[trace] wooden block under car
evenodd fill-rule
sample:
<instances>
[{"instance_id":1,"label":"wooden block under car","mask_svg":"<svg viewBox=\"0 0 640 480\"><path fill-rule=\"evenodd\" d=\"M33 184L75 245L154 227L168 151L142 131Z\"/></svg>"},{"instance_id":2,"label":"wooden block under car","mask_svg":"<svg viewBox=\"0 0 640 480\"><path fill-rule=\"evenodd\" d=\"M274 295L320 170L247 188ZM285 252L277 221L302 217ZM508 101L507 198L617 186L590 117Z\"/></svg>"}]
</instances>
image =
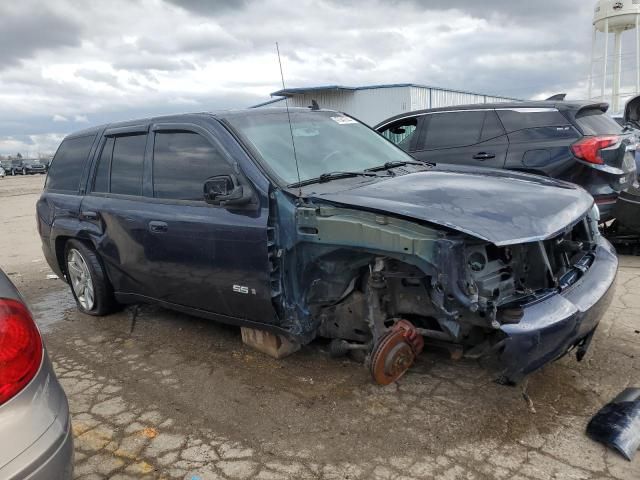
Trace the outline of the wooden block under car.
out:
<instances>
[{"instance_id":1,"label":"wooden block under car","mask_svg":"<svg viewBox=\"0 0 640 480\"><path fill-rule=\"evenodd\" d=\"M279 335L267 331L254 329L246 327L241 327L242 342L251 347L276 359L280 359L290 355L300 349L300 344L289 340Z\"/></svg>"}]
</instances>

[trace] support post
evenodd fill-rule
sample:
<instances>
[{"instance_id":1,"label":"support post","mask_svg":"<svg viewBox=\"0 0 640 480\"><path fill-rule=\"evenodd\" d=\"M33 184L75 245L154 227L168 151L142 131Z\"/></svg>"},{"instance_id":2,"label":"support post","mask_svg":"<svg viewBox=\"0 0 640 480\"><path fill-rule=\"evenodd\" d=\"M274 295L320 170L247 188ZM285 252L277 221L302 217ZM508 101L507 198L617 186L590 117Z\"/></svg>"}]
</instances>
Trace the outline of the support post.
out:
<instances>
[{"instance_id":1,"label":"support post","mask_svg":"<svg viewBox=\"0 0 640 480\"><path fill-rule=\"evenodd\" d=\"M605 40L603 60L603 73L601 93L601 100L604 101L605 97L606 84L607 78L608 51L609 29L609 23L608 18L605 21Z\"/></svg>"},{"instance_id":2,"label":"support post","mask_svg":"<svg viewBox=\"0 0 640 480\"><path fill-rule=\"evenodd\" d=\"M591 53L590 68L588 86L588 99L591 100L592 98L593 76L594 60L595 53L596 39L597 30L594 25L592 39Z\"/></svg>"},{"instance_id":3,"label":"support post","mask_svg":"<svg viewBox=\"0 0 640 480\"><path fill-rule=\"evenodd\" d=\"M622 31L617 29L614 32L614 64L612 88L612 109L613 113L619 113L620 99L621 75L621 62L622 58L621 45L621 39Z\"/></svg>"},{"instance_id":4,"label":"support post","mask_svg":"<svg viewBox=\"0 0 640 480\"><path fill-rule=\"evenodd\" d=\"M635 93L636 95L640 94L640 14L636 14L636 25L635 29L636 37L636 84Z\"/></svg>"}]
</instances>

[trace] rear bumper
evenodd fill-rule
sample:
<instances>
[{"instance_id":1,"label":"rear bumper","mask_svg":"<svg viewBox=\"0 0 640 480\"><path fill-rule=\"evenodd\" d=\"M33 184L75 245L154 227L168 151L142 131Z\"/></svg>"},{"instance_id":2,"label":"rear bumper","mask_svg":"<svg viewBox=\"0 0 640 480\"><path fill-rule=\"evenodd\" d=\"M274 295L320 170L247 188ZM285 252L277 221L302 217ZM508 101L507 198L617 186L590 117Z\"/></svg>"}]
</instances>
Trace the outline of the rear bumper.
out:
<instances>
[{"instance_id":1,"label":"rear bumper","mask_svg":"<svg viewBox=\"0 0 640 480\"><path fill-rule=\"evenodd\" d=\"M624 161L623 166L619 168L606 165L596 165L578 161L578 165L582 168L576 168L569 177L564 179L581 186L587 190L593 197L599 209L602 223L614 219L614 209L618 198L624 191L632 186L637 177L636 165L633 156L627 155Z\"/></svg>"},{"instance_id":2,"label":"rear bumper","mask_svg":"<svg viewBox=\"0 0 640 480\"><path fill-rule=\"evenodd\" d=\"M71 480L73 477L74 447L70 419L67 415L68 420L63 429L61 425L50 427L40 440L21 456L28 459L29 464L25 466L25 470L26 476L19 475L14 478L22 478L30 480L49 480L53 479L66 480ZM31 461L32 457L37 457L36 461ZM31 471L30 475L26 472ZM35 466L35 470L31 469Z\"/></svg>"},{"instance_id":3,"label":"rear bumper","mask_svg":"<svg viewBox=\"0 0 640 480\"><path fill-rule=\"evenodd\" d=\"M49 242L49 238L41 236L42 244L42 248L43 254L47 263L50 267L53 272L61 278L64 278L64 274L61 269L54 251L51 247Z\"/></svg>"},{"instance_id":4,"label":"rear bumper","mask_svg":"<svg viewBox=\"0 0 640 480\"><path fill-rule=\"evenodd\" d=\"M503 367L503 376L509 383L517 383L526 375L561 357L573 347L584 341L588 348L588 338L594 331L612 299L614 292L614 283L617 271L618 261L614 248L601 236L598 241L595 260L583 277L565 291L524 307L524 316L518 324L504 325L500 328L506 336L504 347L500 356L500 362Z\"/></svg>"},{"instance_id":5,"label":"rear bumper","mask_svg":"<svg viewBox=\"0 0 640 480\"><path fill-rule=\"evenodd\" d=\"M621 193L617 201L613 210L613 214L620 224L636 232L640 233L640 188L632 187L626 191Z\"/></svg>"}]
</instances>

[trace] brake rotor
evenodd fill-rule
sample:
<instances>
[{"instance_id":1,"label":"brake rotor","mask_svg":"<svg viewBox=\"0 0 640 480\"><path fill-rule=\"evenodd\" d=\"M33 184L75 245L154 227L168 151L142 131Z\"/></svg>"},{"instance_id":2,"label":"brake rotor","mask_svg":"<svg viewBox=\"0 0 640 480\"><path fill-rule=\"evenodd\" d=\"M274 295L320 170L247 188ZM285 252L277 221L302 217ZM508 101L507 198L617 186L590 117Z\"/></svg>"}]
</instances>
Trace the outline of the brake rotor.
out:
<instances>
[{"instance_id":1,"label":"brake rotor","mask_svg":"<svg viewBox=\"0 0 640 480\"><path fill-rule=\"evenodd\" d=\"M396 381L410 368L414 361L416 356L411 346L406 340L402 331L390 331L383 336L376 346L372 354L370 369L373 378L376 383L383 385L387 385Z\"/></svg>"}]
</instances>

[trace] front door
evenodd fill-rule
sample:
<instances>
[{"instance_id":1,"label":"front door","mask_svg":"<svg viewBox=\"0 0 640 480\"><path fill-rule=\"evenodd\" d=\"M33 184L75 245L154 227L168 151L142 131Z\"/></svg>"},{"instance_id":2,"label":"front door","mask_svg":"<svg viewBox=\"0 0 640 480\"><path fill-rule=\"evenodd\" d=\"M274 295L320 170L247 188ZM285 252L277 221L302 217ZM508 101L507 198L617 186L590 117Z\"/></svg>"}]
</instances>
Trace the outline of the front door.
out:
<instances>
[{"instance_id":1,"label":"front door","mask_svg":"<svg viewBox=\"0 0 640 480\"><path fill-rule=\"evenodd\" d=\"M217 206L205 202L203 191L205 181L212 176L233 174L239 176L230 159L210 132L192 125L156 124L151 127L150 141L152 145L148 162L151 174L148 190L144 193L149 199L144 245L145 258L148 265L151 280L148 295L163 301L233 317L271 324L276 320L271 302L267 244L267 228L268 208L263 209L258 205L246 208Z\"/></svg>"},{"instance_id":2,"label":"front door","mask_svg":"<svg viewBox=\"0 0 640 480\"><path fill-rule=\"evenodd\" d=\"M456 111L437 113L422 116L419 128L419 136L415 144L415 149L410 153L417 159L439 164L444 163L482 167L503 168L505 163L508 146L508 140L504 130L494 110L476 110L474 111Z\"/></svg>"}]
</instances>

